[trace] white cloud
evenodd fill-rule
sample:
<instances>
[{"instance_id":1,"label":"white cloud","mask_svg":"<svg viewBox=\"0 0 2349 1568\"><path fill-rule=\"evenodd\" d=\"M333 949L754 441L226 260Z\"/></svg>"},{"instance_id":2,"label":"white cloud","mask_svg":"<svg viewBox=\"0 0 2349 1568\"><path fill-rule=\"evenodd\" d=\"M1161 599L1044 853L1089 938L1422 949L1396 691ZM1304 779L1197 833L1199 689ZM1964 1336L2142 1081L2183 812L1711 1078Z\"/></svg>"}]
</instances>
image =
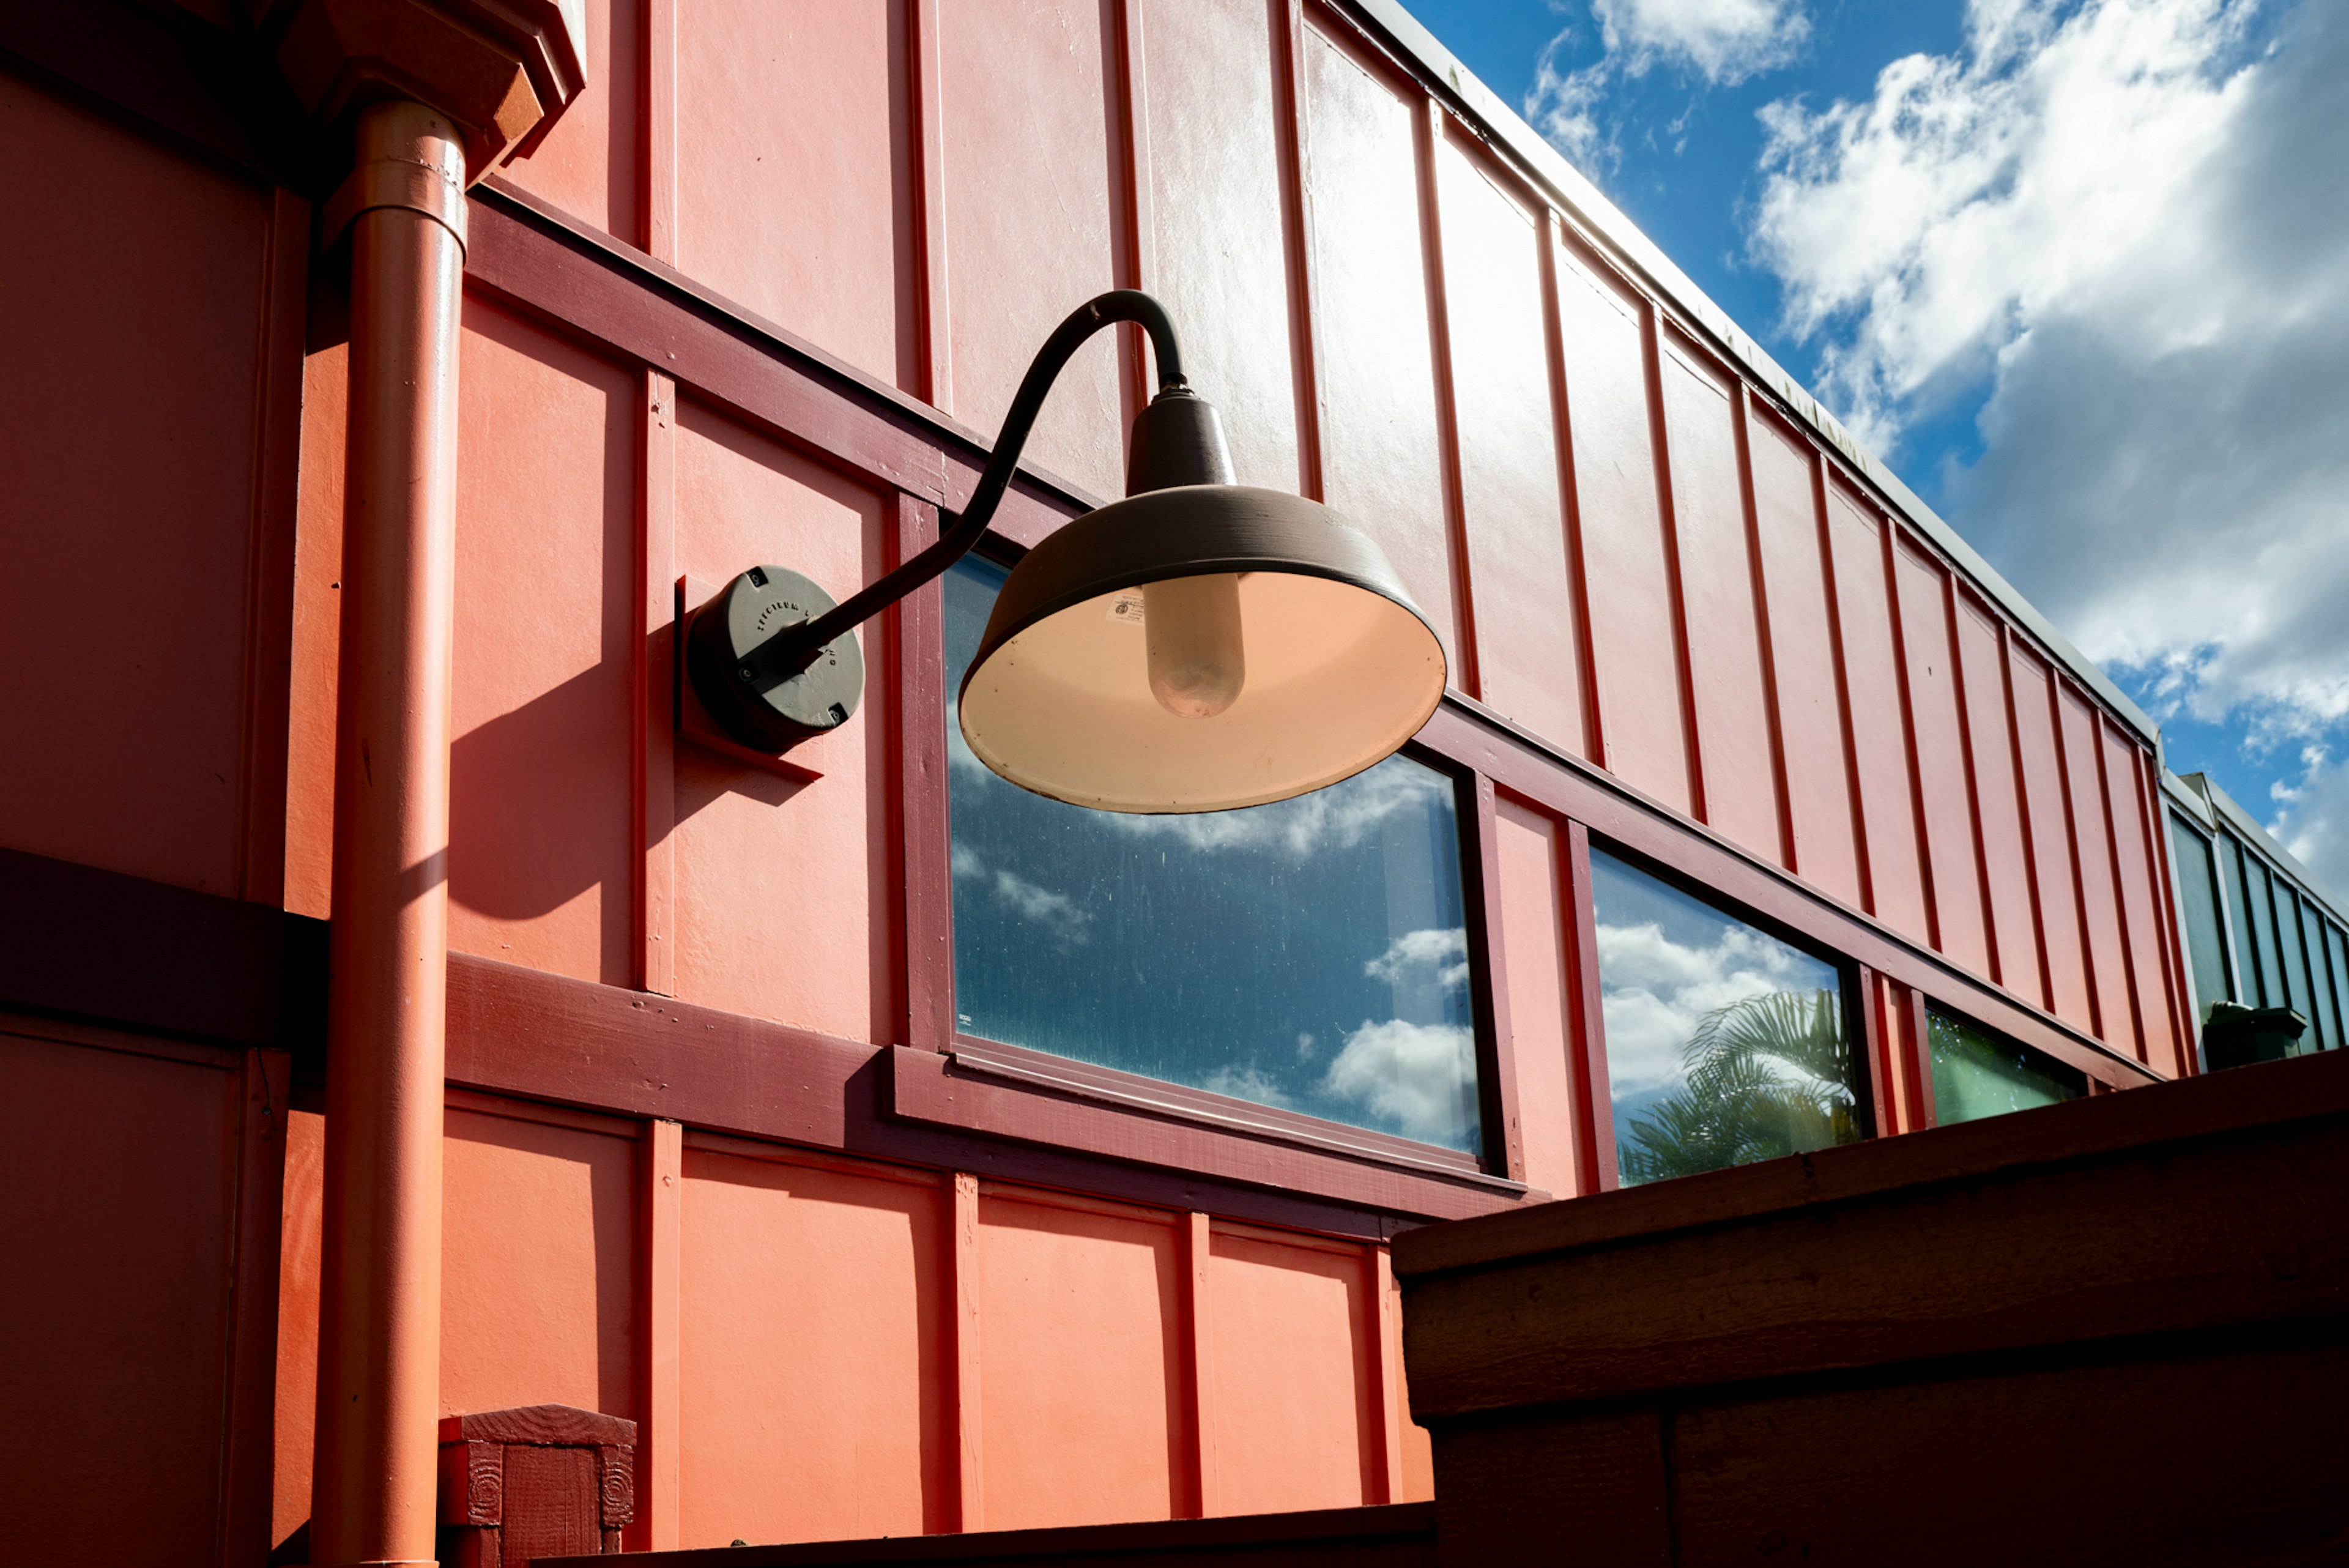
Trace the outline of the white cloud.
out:
<instances>
[{"instance_id":1,"label":"white cloud","mask_svg":"<svg viewBox=\"0 0 2349 1568\"><path fill-rule=\"evenodd\" d=\"M2342 195L2349 138L2349 5L2328 0L2262 7L2254 0L1973 0L1963 52L1894 61L1866 102L1771 106L1764 187L1753 216L1754 252L1783 278L1791 330L1825 337L1823 394L1871 444L1896 449L1905 431L1983 391L1981 456L1944 476L1949 507L1961 529L2095 659L2143 672L2168 710L2244 726L2259 746L2323 741L2349 711L2349 202ZM2327 768L2282 819L2323 877L2349 883L2349 793Z\"/></svg>"},{"instance_id":2,"label":"white cloud","mask_svg":"<svg viewBox=\"0 0 2349 1568\"><path fill-rule=\"evenodd\" d=\"M1659 65L1677 67L1715 85L1732 85L1789 62L1809 36L1808 17L1795 0L1593 0L1591 8L1609 57L1619 57L1627 74L1638 76Z\"/></svg>"},{"instance_id":3,"label":"white cloud","mask_svg":"<svg viewBox=\"0 0 2349 1568\"><path fill-rule=\"evenodd\" d=\"M2055 0L1973 0L1964 56L1909 56L1883 67L1872 99L1812 111L1795 99L1764 109L1766 182L1754 219L1754 246L1786 283L1788 326L1805 337L1831 323L1848 327L1827 350L1826 389L1866 436L1895 434L1899 416L1950 377L1978 377L2045 319L2098 311L2127 318L2200 280L2204 258L2184 256L2163 229L2205 179L2204 165L2247 99L2251 75L2227 69L2254 0L2092 0L2069 13ZM2151 326L2158 339L2207 338L2216 322L2194 311Z\"/></svg>"},{"instance_id":4,"label":"white cloud","mask_svg":"<svg viewBox=\"0 0 2349 1568\"><path fill-rule=\"evenodd\" d=\"M1588 171L1611 167L1620 155L1613 133L1601 128L1599 114L1612 73L1607 59L1576 69L1560 69L1560 56L1573 45L1577 35L1569 28L1553 37L1537 59L1534 80L1520 107L1528 122L1573 163Z\"/></svg>"},{"instance_id":5,"label":"white cloud","mask_svg":"<svg viewBox=\"0 0 2349 1568\"><path fill-rule=\"evenodd\" d=\"M1092 913L1064 894L1043 888L1006 868L989 868L982 857L967 844L954 842L950 855L952 875L988 889L1019 919L1042 928L1063 945L1073 946L1087 940L1086 928L1093 919Z\"/></svg>"},{"instance_id":6,"label":"white cloud","mask_svg":"<svg viewBox=\"0 0 2349 1568\"><path fill-rule=\"evenodd\" d=\"M1381 955L1364 963L1365 975L1393 984L1404 984L1432 971L1438 985L1446 989L1466 983L1469 974L1464 928L1418 929L1393 939Z\"/></svg>"},{"instance_id":7,"label":"white cloud","mask_svg":"<svg viewBox=\"0 0 2349 1568\"><path fill-rule=\"evenodd\" d=\"M2292 855L2318 874L2318 880L2337 898L2349 882L2349 766L2333 757L2329 747L2310 743L2300 753L2303 770L2296 784L2271 786L2277 808L2266 826Z\"/></svg>"},{"instance_id":8,"label":"white cloud","mask_svg":"<svg viewBox=\"0 0 2349 1568\"><path fill-rule=\"evenodd\" d=\"M1399 760L1371 769L1337 785L1279 803L1226 812L1155 815L1102 814L1100 821L1135 836L1173 836L1195 850L1283 848L1300 857L1329 847L1353 847L1399 813L1427 810L1449 799L1451 782L1430 770Z\"/></svg>"},{"instance_id":9,"label":"white cloud","mask_svg":"<svg viewBox=\"0 0 2349 1568\"><path fill-rule=\"evenodd\" d=\"M1580 45L1580 35L1570 26L1552 38L1536 62L1535 78L1521 107L1529 122L1572 161L1587 168L1606 168L1619 157L1615 135L1600 123L1602 103L1612 84L1663 67L1710 85L1730 86L1790 62L1810 36L1808 17L1797 0L1590 0L1602 55L1596 62L1568 69L1562 58Z\"/></svg>"},{"instance_id":10,"label":"white cloud","mask_svg":"<svg viewBox=\"0 0 2349 1568\"><path fill-rule=\"evenodd\" d=\"M1679 1077L1682 1049L1706 1013L1750 998L1816 984L1816 963L1773 939L1740 927L1727 927L1715 944L1699 949L1673 941L1653 922L1627 927L1599 924L1597 931L1610 1091L1619 1097L1659 1088Z\"/></svg>"},{"instance_id":11,"label":"white cloud","mask_svg":"<svg viewBox=\"0 0 2349 1568\"><path fill-rule=\"evenodd\" d=\"M1465 1024L1418 1024L1398 1019L1374 1023L1369 1021L1347 1035L1345 1044L1326 1073L1322 1085L1331 1095L1361 1106L1409 1137L1454 1147L1464 1145L1477 1121L1473 1033Z\"/></svg>"},{"instance_id":12,"label":"white cloud","mask_svg":"<svg viewBox=\"0 0 2349 1568\"><path fill-rule=\"evenodd\" d=\"M1277 1107L1289 1107L1294 1102L1278 1083L1252 1064L1226 1064L1218 1067L1207 1076L1202 1086L1211 1092Z\"/></svg>"}]
</instances>

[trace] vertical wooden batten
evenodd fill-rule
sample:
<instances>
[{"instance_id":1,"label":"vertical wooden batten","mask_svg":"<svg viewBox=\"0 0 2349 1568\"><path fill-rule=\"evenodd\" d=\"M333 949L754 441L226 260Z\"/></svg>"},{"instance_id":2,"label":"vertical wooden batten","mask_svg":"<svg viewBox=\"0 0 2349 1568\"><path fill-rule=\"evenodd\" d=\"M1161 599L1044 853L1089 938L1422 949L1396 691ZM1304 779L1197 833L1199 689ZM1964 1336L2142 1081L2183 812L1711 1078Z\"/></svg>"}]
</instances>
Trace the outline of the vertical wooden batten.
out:
<instances>
[{"instance_id":1,"label":"vertical wooden batten","mask_svg":"<svg viewBox=\"0 0 2349 1568\"><path fill-rule=\"evenodd\" d=\"M2015 794L2033 929L2033 947L2037 958L2036 993L2024 992L2013 979L2008 980L2008 988L2026 996L2048 1012L2056 1010L2046 935L2046 919L2041 895L2042 870L2037 862L2037 848L2029 789L2026 779L2020 712L2015 696L2011 631L1999 622L1998 639L2001 691L2008 725L2008 743L2014 759Z\"/></svg>"},{"instance_id":2,"label":"vertical wooden batten","mask_svg":"<svg viewBox=\"0 0 2349 1568\"><path fill-rule=\"evenodd\" d=\"M940 0L906 0L906 69L909 75L908 102L912 123L909 143L916 161L913 182L921 348L918 396L936 409L951 411L955 404L949 306L949 273L946 234L946 174L943 126Z\"/></svg>"},{"instance_id":3,"label":"vertical wooden batten","mask_svg":"<svg viewBox=\"0 0 2349 1568\"><path fill-rule=\"evenodd\" d=\"M636 481L638 486L636 583L636 613L634 815L638 857L632 942L637 989L674 995L676 867L673 841L678 679L675 615L677 565L676 460L679 382L648 365L640 372ZM678 0L643 0L640 146L642 245L654 259L674 265L678 258ZM638 1518L663 1516L649 1504ZM648 1416L647 1447L654 1447Z\"/></svg>"},{"instance_id":4,"label":"vertical wooden batten","mask_svg":"<svg viewBox=\"0 0 2349 1568\"><path fill-rule=\"evenodd\" d=\"M1962 634L1958 587L1952 575L1943 574L1940 584L1940 607L1950 640L1951 670L1973 854L1973 868L1982 922L1986 971L1991 979L2015 991L2002 972L2000 929L1990 859L1988 826L1982 806L1982 784L1979 775L1970 688L1961 640Z\"/></svg>"},{"instance_id":5,"label":"vertical wooden batten","mask_svg":"<svg viewBox=\"0 0 2349 1568\"><path fill-rule=\"evenodd\" d=\"M1479 1021L1478 1075L1486 1159L1496 1162L1499 1173L1520 1182L1526 1179L1507 980L1495 791L1492 779L1480 774L1472 779L1473 809L1465 814L1471 836L1463 857L1464 888L1470 923L1471 995Z\"/></svg>"},{"instance_id":6,"label":"vertical wooden batten","mask_svg":"<svg viewBox=\"0 0 2349 1568\"><path fill-rule=\"evenodd\" d=\"M625 1538L627 1551L670 1551L679 1544L681 1483L680 1436L682 1400L680 1343L682 1324L683 1127L674 1120L648 1120L640 1147L638 1401L636 1509Z\"/></svg>"},{"instance_id":7,"label":"vertical wooden batten","mask_svg":"<svg viewBox=\"0 0 2349 1568\"><path fill-rule=\"evenodd\" d=\"M1440 101L1427 95L1415 106L1413 148L1436 419L1437 448L1452 572L1459 666L1449 673L1453 686L1475 697L1483 694L1472 579L1444 243L1437 161L1449 117Z\"/></svg>"},{"instance_id":8,"label":"vertical wooden batten","mask_svg":"<svg viewBox=\"0 0 2349 1568\"><path fill-rule=\"evenodd\" d=\"M888 647L897 698L891 747L896 816L894 836L899 922L899 988L903 1044L933 1051L949 1050L955 1036L948 752L946 732L949 699L945 688L943 583L931 583L890 608ZM894 506L895 559L908 559L937 536L938 512L929 504L900 493Z\"/></svg>"},{"instance_id":9,"label":"vertical wooden batten","mask_svg":"<svg viewBox=\"0 0 2349 1568\"><path fill-rule=\"evenodd\" d=\"M1107 78L1110 100L1108 116L1117 185L1112 223L1113 269L1119 286L1148 291L1157 285L1147 106L1146 42L1141 0L1113 0ZM1134 324L1123 324L1117 332L1125 425L1147 406L1155 389L1155 379L1147 363L1146 335Z\"/></svg>"},{"instance_id":10,"label":"vertical wooden batten","mask_svg":"<svg viewBox=\"0 0 2349 1568\"><path fill-rule=\"evenodd\" d=\"M1211 1518L1224 1512L1219 1497L1217 1453L1217 1407L1212 1355L1211 1306L1212 1225L1208 1214L1190 1210L1185 1214L1180 1236L1182 1328L1180 1337L1189 1408L1188 1478L1192 1517Z\"/></svg>"},{"instance_id":11,"label":"vertical wooden batten","mask_svg":"<svg viewBox=\"0 0 2349 1568\"><path fill-rule=\"evenodd\" d=\"M1590 597L1575 463L1569 387L1567 375L1557 269L1565 229L1557 213L1544 204L1540 254L1545 339L1548 366L1563 526L1577 645L1583 734L1562 738L1597 765L1606 767L1607 748L1597 681Z\"/></svg>"},{"instance_id":12,"label":"vertical wooden batten","mask_svg":"<svg viewBox=\"0 0 2349 1568\"><path fill-rule=\"evenodd\" d=\"M1813 495L1835 681L1835 695L1842 730L1843 750L1858 875L1861 908L1880 916L1875 879L1876 850L1868 832L1853 707L1840 585L1829 510L1827 461L1814 444L1810 449Z\"/></svg>"},{"instance_id":13,"label":"vertical wooden batten","mask_svg":"<svg viewBox=\"0 0 2349 1568\"><path fill-rule=\"evenodd\" d=\"M1585 1192L1613 1190L1619 1185L1606 1043L1601 980L1599 972L1588 830L1579 820L1568 820L1565 884L1570 914L1569 999L1580 1124L1576 1137Z\"/></svg>"},{"instance_id":14,"label":"vertical wooden batten","mask_svg":"<svg viewBox=\"0 0 2349 1568\"><path fill-rule=\"evenodd\" d=\"M247 587L243 804L237 897L277 906L285 902L295 547L304 368L304 324L308 289L309 203L284 186L273 187L254 381L255 398Z\"/></svg>"},{"instance_id":15,"label":"vertical wooden batten","mask_svg":"<svg viewBox=\"0 0 2349 1568\"><path fill-rule=\"evenodd\" d=\"M221 1568L241 1568L265 1554L272 1543L274 1445L282 1230L286 1127L291 1117L292 1059L282 1051L247 1048L233 1081L237 1099L230 1331L226 1352L219 1542Z\"/></svg>"},{"instance_id":16,"label":"vertical wooden batten","mask_svg":"<svg viewBox=\"0 0 2349 1568\"><path fill-rule=\"evenodd\" d=\"M1938 1106L1932 1078L1930 1022L1927 1002L1922 993L1912 989L1906 992L1905 1047L1899 1059L1909 1081L1904 1105L1907 1130L1925 1129L1938 1126Z\"/></svg>"},{"instance_id":17,"label":"vertical wooden batten","mask_svg":"<svg viewBox=\"0 0 2349 1568\"><path fill-rule=\"evenodd\" d=\"M673 838L678 665L676 618L676 461L678 382L648 368L638 377L636 478L639 500L635 557L636 637L633 649L635 699L633 805L638 857L633 940L636 989L668 996L676 992L675 925L676 857Z\"/></svg>"},{"instance_id":18,"label":"vertical wooden batten","mask_svg":"<svg viewBox=\"0 0 2349 1568\"><path fill-rule=\"evenodd\" d=\"M949 1311L946 1315L951 1335L953 1464L956 1476L956 1529L964 1532L986 1528L981 1362L982 1347L982 1293L979 1276L978 1177L958 1170L947 1175L950 1194L947 1269Z\"/></svg>"},{"instance_id":19,"label":"vertical wooden batten","mask_svg":"<svg viewBox=\"0 0 2349 1568\"><path fill-rule=\"evenodd\" d=\"M1775 797L1779 865L1800 875L1777 664L1751 444L1752 394L1743 380L1733 377L1731 403L1733 446L1754 600L1772 784Z\"/></svg>"},{"instance_id":20,"label":"vertical wooden batten","mask_svg":"<svg viewBox=\"0 0 2349 1568\"><path fill-rule=\"evenodd\" d=\"M1321 371L1326 360L1320 343L1320 317L1315 281L1313 212L1305 167L1309 137L1303 57L1305 26L1302 0L1267 0L1272 15L1279 168L1289 274L1291 332L1289 348L1294 367L1297 405L1299 493L1317 500L1326 498L1324 430L1327 419Z\"/></svg>"},{"instance_id":21,"label":"vertical wooden batten","mask_svg":"<svg viewBox=\"0 0 2349 1568\"><path fill-rule=\"evenodd\" d=\"M644 0L642 167L644 230L640 239L646 252L657 260L675 265L678 259L678 35L679 0Z\"/></svg>"},{"instance_id":22,"label":"vertical wooden batten","mask_svg":"<svg viewBox=\"0 0 2349 1568\"><path fill-rule=\"evenodd\" d=\"M2127 1044L2140 1062L2150 1062L2149 1033L2143 1006L2132 924L2144 915L2133 915L2125 878L2120 814L2115 810L2116 796L2106 742L2108 727L2101 712L2092 708L2097 791L2116 913L2119 927L2118 948L2122 961L2123 990L2130 1017Z\"/></svg>"},{"instance_id":23,"label":"vertical wooden batten","mask_svg":"<svg viewBox=\"0 0 2349 1568\"><path fill-rule=\"evenodd\" d=\"M1685 568L1671 470L1671 436L1663 400L1661 327L1658 305L1643 294L1639 296L1641 368L1645 389L1659 524L1661 531L1669 623L1673 649L1681 732L1688 780L1689 815L1700 822L1710 823L1707 772L1698 718L1684 585Z\"/></svg>"},{"instance_id":24,"label":"vertical wooden batten","mask_svg":"<svg viewBox=\"0 0 2349 1568\"><path fill-rule=\"evenodd\" d=\"M1880 544L1882 571L1907 778L1907 792L1924 905L1928 940L1936 950L1948 950L1937 890L1937 871L1920 768L1917 723L1897 562L1901 546L1899 524L1879 514L1874 517Z\"/></svg>"},{"instance_id":25,"label":"vertical wooden batten","mask_svg":"<svg viewBox=\"0 0 2349 1568\"><path fill-rule=\"evenodd\" d=\"M1410 1420L1405 1389L1399 1303L1389 1249L1375 1245L1366 1250L1365 1265L1368 1277L1370 1327L1373 1339L1377 1385L1373 1391L1379 1448L1378 1490L1364 1501L1375 1504L1394 1504L1404 1501L1403 1429Z\"/></svg>"}]
</instances>

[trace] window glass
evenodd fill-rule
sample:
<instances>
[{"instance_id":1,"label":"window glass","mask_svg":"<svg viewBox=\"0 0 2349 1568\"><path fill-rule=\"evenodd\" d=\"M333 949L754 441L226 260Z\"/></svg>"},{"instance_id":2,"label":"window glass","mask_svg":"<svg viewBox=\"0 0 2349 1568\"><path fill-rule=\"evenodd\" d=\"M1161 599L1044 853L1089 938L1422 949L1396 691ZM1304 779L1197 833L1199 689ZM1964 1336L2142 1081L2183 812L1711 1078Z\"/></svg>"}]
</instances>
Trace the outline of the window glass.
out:
<instances>
[{"instance_id":1,"label":"window glass","mask_svg":"<svg viewBox=\"0 0 2349 1568\"><path fill-rule=\"evenodd\" d=\"M2263 1005L2261 971L2257 963L2252 929L2246 904L2243 856L2236 841L2222 830L2215 839L2220 867L2220 888L2224 909L2230 925L2235 960L2235 1000L2250 1006Z\"/></svg>"},{"instance_id":2,"label":"window glass","mask_svg":"<svg viewBox=\"0 0 2349 1568\"><path fill-rule=\"evenodd\" d=\"M2330 968L2335 1020L2349 1020L2349 941L2340 929L2328 923L2326 927L2326 946ZM2349 1040L2349 1036L2336 1032L2335 1040Z\"/></svg>"},{"instance_id":3,"label":"window glass","mask_svg":"<svg viewBox=\"0 0 2349 1568\"><path fill-rule=\"evenodd\" d=\"M2314 1009L2301 926L2299 901L2292 886L2280 877L2270 878L2274 900L2281 970L2285 981L2283 1003L2311 1022L2311 1028L2302 1034L2298 1049L2303 1053L2316 1048L2319 1043L2314 1024Z\"/></svg>"},{"instance_id":4,"label":"window glass","mask_svg":"<svg viewBox=\"0 0 2349 1568\"><path fill-rule=\"evenodd\" d=\"M2281 1007L2291 1005L2280 961L2280 949L2275 919L2272 883L2268 871L2261 864L2246 854L2244 858L2253 934L2259 958L2261 981L2261 1006Z\"/></svg>"},{"instance_id":5,"label":"window glass","mask_svg":"<svg viewBox=\"0 0 2349 1568\"><path fill-rule=\"evenodd\" d=\"M2085 1075L2034 1051L1929 1004L1928 1028L1936 1124L1946 1126L2077 1098L2085 1094Z\"/></svg>"},{"instance_id":6,"label":"window glass","mask_svg":"<svg viewBox=\"0 0 2349 1568\"><path fill-rule=\"evenodd\" d=\"M1030 794L992 774L965 745L951 705L1006 570L968 557L945 579L956 1006L959 1032L1469 1152L1480 1149L1475 1058L1454 782L1402 755L1324 791L1275 805L1208 815L1146 816L1094 812Z\"/></svg>"},{"instance_id":7,"label":"window glass","mask_svg":"<svg viewBox=\"0 0 2349 1568\"><path fill-rule=\"evenodd\" d=\"M1857 1070L1842 1016L1842 974L1836 965L1802 951L1594 847L1591 861L1605 1036L1620 1180L1629 1185L1853 1142L1863 1136Z\"/></svg>"},{"instance_id":8,"label":"window glass","mask_svg":"<svg viewBox=\"0 0 2349 1568\"><path fill-rule=\"evenodd\" d=\"M2170 823L2188 950L2199 1020L2206 1022L2214 1002L2234 999L2229 985L2223 933L2219 910L2215 865L2209 840L2173 813Z\"/></svg>"},{"instance_id":9,"label":"window glass","mask_svg":"<svg viewBox=\"0 0 2349 1568\"><path fill-rule=\"evenodd\" d=\"M2340 1033L2324 1006L2330 1000L2330 988L2325 983L2325 923L2316 916L2316 907L2304 898L2292 898L2297 930L2292 935L2300 991L2310 1002L2304 1012L2309 1017L2309 1030L2301 1043L2320 1050L2340 1044Z\"/></svg>"}]
</instances>

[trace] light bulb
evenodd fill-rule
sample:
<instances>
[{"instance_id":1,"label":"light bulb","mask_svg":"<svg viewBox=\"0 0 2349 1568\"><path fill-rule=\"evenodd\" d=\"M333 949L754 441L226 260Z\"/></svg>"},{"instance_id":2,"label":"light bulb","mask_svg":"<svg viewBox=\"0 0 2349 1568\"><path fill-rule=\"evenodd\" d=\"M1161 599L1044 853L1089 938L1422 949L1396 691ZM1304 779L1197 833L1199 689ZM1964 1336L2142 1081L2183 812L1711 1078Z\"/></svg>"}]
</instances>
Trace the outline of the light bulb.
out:
<instances>
[{"instance_id":1,"label":"light bulb","mask_svg":"<svg viewBox=\"0 0 2349 1568\"><path fill-rule=\"evenodd\" d=\"M1149 682L1154 696L1166 711L1181 718L1211 718L1227 710L1241 693L1246 674L1237 574L1223 573L1165 579L1144 584L1142 589Z\"/></svg>"}]
</instances>

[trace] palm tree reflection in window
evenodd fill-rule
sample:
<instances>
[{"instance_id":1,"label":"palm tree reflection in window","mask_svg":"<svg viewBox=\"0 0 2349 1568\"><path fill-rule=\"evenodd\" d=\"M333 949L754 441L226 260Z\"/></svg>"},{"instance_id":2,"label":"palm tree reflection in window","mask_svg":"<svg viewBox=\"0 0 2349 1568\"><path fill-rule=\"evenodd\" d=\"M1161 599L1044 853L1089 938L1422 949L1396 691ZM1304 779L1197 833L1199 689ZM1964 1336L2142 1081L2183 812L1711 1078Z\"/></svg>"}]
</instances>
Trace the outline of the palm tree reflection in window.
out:
<instances>
[{"instance_id":1,"label":"palm tree reflection in window","mask_svg":"<svg viewBox=\"0 0 2349 1568\"><path fill-rule=\"evenodd\" d=\"M1608 1065L1619 1179L1629 1185L1832 1147L1862 1137L1857 1068L1843 1018L1841 972L1836 965L1733 917L1594 846L1591 866Z\"/></svg>"},{"instance_id":2,"label":"palm tree reflection in window","mask_svg":"<svg viewBox=\"0 0 2349 1568\"><path fill-rule=\"evenodd\" d=\"M1618 1151L1621 1182L1626 1186L1814 1150L1857 1140L1861 1135L1850 1050L1836 991L1781 992L1749 998L1712 1010L1682 1049L1682 1079L1679 1088L1632 1115Z\"/></svg>"}]
</instances>

